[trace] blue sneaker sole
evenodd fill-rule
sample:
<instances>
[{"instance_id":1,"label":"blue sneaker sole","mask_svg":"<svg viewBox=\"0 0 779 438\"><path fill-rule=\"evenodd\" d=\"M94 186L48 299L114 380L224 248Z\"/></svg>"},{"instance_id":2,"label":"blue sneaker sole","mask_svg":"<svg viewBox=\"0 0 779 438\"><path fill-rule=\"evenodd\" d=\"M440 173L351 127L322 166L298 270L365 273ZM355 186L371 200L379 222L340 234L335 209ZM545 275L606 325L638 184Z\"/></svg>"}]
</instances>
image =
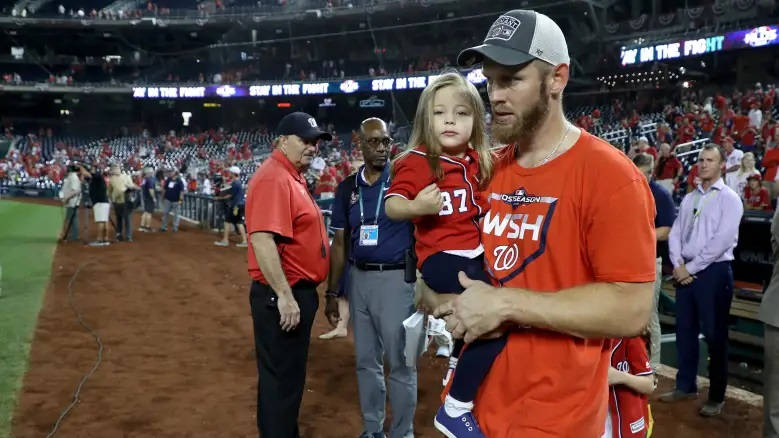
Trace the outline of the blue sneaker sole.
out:
<instances>
[{"instance_id":1,"label":"blue sneaker sole","mask_svg":"<svg viewBox=\"0 0 779 438\"><path fill-rule=\"evenodd\" d=\"M434 427L445 436L448 438L458 438L454 434L450 432L447 428L440 423L438 422L437 418L434 418Z\"/></svg>"}]
</instances>

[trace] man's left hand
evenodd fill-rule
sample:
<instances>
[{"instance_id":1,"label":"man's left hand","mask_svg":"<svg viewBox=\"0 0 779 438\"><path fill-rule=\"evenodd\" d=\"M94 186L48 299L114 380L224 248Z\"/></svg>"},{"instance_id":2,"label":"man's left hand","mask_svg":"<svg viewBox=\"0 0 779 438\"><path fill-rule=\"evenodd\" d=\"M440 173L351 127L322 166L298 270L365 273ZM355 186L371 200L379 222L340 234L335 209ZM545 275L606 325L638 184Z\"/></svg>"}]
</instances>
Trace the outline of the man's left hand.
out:
<instances>
[{"instance_id":1,"label":"man's left hand","mask_svg":"<svg viewBox=\"0 0 779 438\"><path fill-rule=\"evenodd\" d=\"M687 269L685 264L681 263L678 267L674 269L674 273L673 274L676 281L683 286L686 286L690 284L694 281L696 277L689 273Z\"/></svg>"},{"instance_id":2,"label":"man's left hand","mask_svg":"<svg viewBox=\"0 0 779 438\"><path fill-rule=\"evenodd\" d=\"M460 283L465 289L457 298L438 307L434 312L435 317L443 317L447 322L447 330L451 332L454 338L463 338L466 343L470 343L485 334L496 330L503 321L501 314L502 307L499 297L500 290L481 281L471 279L463 272L458 273Z\"/></svg>"},{"instance_id":3,"label":"man's left hand","mask_svg":"<svg viewBox=\"0 0 779 438\"><path fill-rule=\"evenodd\" d=\"M681 264L676 268L674 270L673 275L675 280L680 283L684 285L691 283L692 279L692 275L688 272L685 264Z\"/></svg>"}]
</instances>

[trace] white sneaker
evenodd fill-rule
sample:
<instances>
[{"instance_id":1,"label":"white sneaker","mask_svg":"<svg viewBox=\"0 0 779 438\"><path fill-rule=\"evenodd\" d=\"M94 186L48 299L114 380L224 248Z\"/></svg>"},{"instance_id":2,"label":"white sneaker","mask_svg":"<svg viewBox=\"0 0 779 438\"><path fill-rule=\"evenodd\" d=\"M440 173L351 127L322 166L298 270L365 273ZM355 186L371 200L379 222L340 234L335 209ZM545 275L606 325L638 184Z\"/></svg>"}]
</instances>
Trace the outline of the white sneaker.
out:
<instances>
[{"instance_id":1,"label":"white sneaker","mask_svg":"<svg viewBox=\"0 0 779 438\"><path fill-rule=\"evenodd\" d=\"M437 350L436 352L436 356L439 357L449 357L451 354L451 350L449 346L447 345L440 345Z\"/></svg>"},{"instance_id":2,"label":"white sneaker","mask_svg":"<svg viewBox=\"0 0 779 438\"><path fill-rule=\"evenodd\" d=\"M229 243L227 242L219 241L215 241L214 244L215 246L224 247L228 247L229 245Z\"/></svg>"},{"instance_id":3,"label":"white sneaker","mask_svg":"<svg viewBox=\"0 0 779 438\"><path fill-rule=\"evenodd\" d=\"M243 242L236 244L236 247L242 248L246 248L248 247L248 243L246 242Z\"/></svg>"}]
</instances>

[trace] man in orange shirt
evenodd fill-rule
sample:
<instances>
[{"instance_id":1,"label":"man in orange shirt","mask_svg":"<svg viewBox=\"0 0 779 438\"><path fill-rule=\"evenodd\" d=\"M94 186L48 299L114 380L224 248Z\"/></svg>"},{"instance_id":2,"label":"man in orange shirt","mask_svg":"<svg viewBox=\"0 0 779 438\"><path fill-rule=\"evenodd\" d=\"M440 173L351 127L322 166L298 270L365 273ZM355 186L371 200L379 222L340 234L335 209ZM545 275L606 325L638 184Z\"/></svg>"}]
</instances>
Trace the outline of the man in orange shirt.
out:
<instances>
[{"instance_id":1,"label":"man in orange shirt","mask_svg":"<svg viewBox=\"0 0 779 438\"><path fill-rule=\"evenodd\" d=\"M505 330L510 331L506 347L495 361L475 400L475 415L485 436L495 438L601 437L605 426L610 343L606 338L638 336L647 324L652 306L655 269L654 203L646 179L624 154L607 143L569 124L562 111L562 95L569 78L569 59L566 41L558 25L545 15L527 10L511 10L495 20L483 44L466 50L457 57L460 66L482 62L492 110L492 136L497 142L508 145L500 150L495 175L485 190L491 206L481 225L486 267L500 288L459 275L465 291L453 301L436 309L436 314L447 318L449 330L467 342Z\"/></svg>"},{"instance_id":2,"label":"man in orange shirt","mask_svg":"<svg viewBox=\"0 0 779 438\"><path fill-rule=\"evenodd\" d=\"M262 438L297 438L299 434L297 420L305 382L310 333L318 306L317 285L326 279L329 266L329 251L328 238L321 211L307 190L306 182L301 173L309 167L315 156L318 140L331 138L330 134L319 129L314 118L302 112L295 112L283 117L277 129L279 136L277 147L251 178L247 192L245 220L251 243L248 250L248 268L252 281L250 296L259 379L257 406L257 424Z\"/></svg>"}]
</instances>

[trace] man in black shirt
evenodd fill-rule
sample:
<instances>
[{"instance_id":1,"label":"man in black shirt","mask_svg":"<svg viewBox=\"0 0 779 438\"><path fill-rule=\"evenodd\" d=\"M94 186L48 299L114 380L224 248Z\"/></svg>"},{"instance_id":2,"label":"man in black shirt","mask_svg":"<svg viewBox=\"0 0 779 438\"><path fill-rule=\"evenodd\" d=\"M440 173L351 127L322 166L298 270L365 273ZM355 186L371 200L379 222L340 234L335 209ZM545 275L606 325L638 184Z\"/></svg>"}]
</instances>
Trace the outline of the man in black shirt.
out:
<instances>
[{"instance_id":1,"label":"man in black shirt","mask_svg":"<svg viewBox=\"0 0 779 438\"><path fill-rule=\"evenodd\" d=\"M92 208L97 230L96 241L91 244L91 246L106 246L110 244L108 237L108 230L107 223L109 219L110 211L110 207L107 194L107 187L103 170L99 166L95 166L87 177L89 180L89 193L92 204Z\"/></svg>"},{"instance_id":2,"label":"man in black shirt","mask_svg":"<svg viewBox=\"0 0 779 438\"><path fill-rule=\"evenodd\" d=\"M229 189L223 194L215 199L225 200L225 215L226 215L222 240L213 243L217 246L225 247L229 246L229 224L232 224L241 237L242 241L235 246L240 247L248 247L246 231L243 223L244 219L245 201L244 190L240 180L240 168L233 166L229 170ZM221 192L225 192L224 188Z\"/></svg>"}]
</instances>

